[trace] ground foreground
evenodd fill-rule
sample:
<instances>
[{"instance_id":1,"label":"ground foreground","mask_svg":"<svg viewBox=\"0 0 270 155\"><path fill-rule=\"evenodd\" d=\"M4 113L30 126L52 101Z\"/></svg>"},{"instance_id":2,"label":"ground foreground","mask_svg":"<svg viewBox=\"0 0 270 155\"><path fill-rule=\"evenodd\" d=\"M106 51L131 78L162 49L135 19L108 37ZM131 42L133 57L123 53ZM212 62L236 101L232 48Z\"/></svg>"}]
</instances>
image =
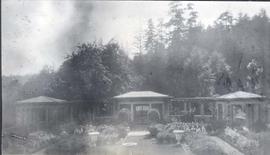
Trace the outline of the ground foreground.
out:
<instances>
[{"instance_id":1,"label":"ground foreground","mask_svg":"<svg viewBox=\"0 0 270 155\"><path fill-rule=\"evenodd\" d=\"M124 139L115 144L101 146L91 147L84 152L79 154L103 155L130 155L128 154L137 155L149 155L153 154L158 155L165 155L167 154L174 155L178 154L183 155L187 155L181 146L176 146L175 144L167 145L163 145L157 144L155 140L153 139L145 139L145 136L141 135L137 135L135 134L139 132L129 132L132 134L130 134ZM53 145L50 146L33 154L34 155L42 155L67 154L67 152L59 152L49 153L46 151L55 146ZM67 138L66 140L60 141L60 143L63 143L69 140Z\"/></svg>"}]
</instances>

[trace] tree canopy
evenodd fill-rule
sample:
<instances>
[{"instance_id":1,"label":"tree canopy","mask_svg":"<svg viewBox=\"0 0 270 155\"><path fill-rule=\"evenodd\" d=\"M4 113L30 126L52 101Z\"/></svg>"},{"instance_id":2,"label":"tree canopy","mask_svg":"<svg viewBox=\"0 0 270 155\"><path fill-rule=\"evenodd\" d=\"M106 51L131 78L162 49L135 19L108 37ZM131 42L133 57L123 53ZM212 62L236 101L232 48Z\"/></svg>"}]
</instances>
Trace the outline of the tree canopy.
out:
<instances>
[{"instance_id":1,"label":"tree canopy","mask_svg":"<svg viewBox=\"0 0 270 155\"><path fill-rule=\"evenodd\" d=\"M157 22L151 19L148 20L145 31L138 33L136 45L138 49L137 53L132 60L127 54L130 51L124 51L116 41L112 40L105 44L100 42L82 43L68 56L58 70L53 70L49 67L45 67L40 73L31 77L25 83L16 82L16 77L7 77L3 78L3 97L9 96L12 92L16 92L14 100L42 95L47 95L53 97L70 100L104 101L122 92L133 90L150 90L171 95L177 97L210 96L217 94L223 94L237 90L241 90L264 94L269 89L270 81L269 62L270 64L270 22L265 10L262 10L252 17L245 14L240 14L236 17L227 11L221 14L216 20L213 26L204 27L198 20L198 12L193 8L193 4L184 5L180 2L172 2L169 6L169 20L165 22L162 18Z\"/></svg>"}]
</instances>

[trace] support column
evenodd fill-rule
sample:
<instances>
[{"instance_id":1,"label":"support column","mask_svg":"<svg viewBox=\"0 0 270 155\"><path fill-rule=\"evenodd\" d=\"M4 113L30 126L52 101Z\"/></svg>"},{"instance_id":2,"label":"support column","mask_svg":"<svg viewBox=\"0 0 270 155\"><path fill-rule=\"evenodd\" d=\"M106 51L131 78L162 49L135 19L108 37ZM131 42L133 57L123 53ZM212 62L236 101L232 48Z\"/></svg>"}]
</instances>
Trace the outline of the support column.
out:
<instances>
[{"instance_id":1,"label":"support column","mask_svg":"<svg viewBox=\"0 0 270 155\"><path fill-rule=\"evenodd\" d=\"M201 104L200 107L200 115L204 115L204 103L199 103Z\"/></svg>"},{"instance_id":2,"label":"support column","mask_svg":"<svg viewBox=\"0 0 270 155\"><path fill-rule=\"evenodd\" d=\"M233 123L234 117L234 105L232 104L230 109L231 115L231 120Z\"/></svg>"},{"instance_id":3,"label":"support column","mask_svg":"<svg viewBox=\"0 0 270 155\"><path fill-rule=\"evenodd\" d=\"M70 110L70 121L73 121L73 110L72 106L69 106ZM93 111L92 109L92 113L93 115ZM91 119L93 119L92 117Z\"/></svg>"},{"instance_id":4,"label":"support column","mask_svg":"<svg viewBox=\"0 0 270 155\"><path fill-rule=\"evenodd\" d=\"M46 121L49 122L49 107L47 107L46 110Z\"/></svg>"},{"instance_id":5,"label":"support column","mask_svg":"<svg viewBox=\"0 0 270 155\"><path fill-rule=\"evenodd\" d=\"M133 123L134 119L134 110L133 107L134 109L134 104L131 104L131 120Z\"/></svg>"},{"instance_id":6,"label":"support column","mask_svg":"<svg viewBox=\"0 0 270 155\"><path fill-rule=\"evenodd\" d=\"M47 107L46 110L46 126L49 127L49 108L51 107Z\"/></svg>"}]
</instances>

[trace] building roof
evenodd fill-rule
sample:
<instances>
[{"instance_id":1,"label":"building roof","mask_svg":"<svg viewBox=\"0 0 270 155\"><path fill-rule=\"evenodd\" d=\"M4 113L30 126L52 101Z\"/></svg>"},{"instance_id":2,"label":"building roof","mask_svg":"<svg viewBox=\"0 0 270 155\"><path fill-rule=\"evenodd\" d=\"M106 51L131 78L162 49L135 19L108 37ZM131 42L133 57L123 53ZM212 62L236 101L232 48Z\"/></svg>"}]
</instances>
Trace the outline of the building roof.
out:
<instances>
[{"instance_id":1,"label":"building roof","mask_svg":"<svg viewBox=\"0 0 270 155\"><path fill-rule=\"evenodd\" d=\"M24 100L18 101L16 102L19 103L62 103L67 102L67 101L59 99L49 97L45 96L38 96L40 97L36 97Z\"/></svg>"},{"instance_id":2,"label":"building roof","mask_svg":"<svg viewBox=\"0 0 270 155\"><path fill-rule=\"evenodd\" d=\"M170 97L169 95L161 94L156 92L150 91L133 91L129 92L113 97L118 99L125 98L166 98Z\"/></svg>"},{"instance_id":3,"label":"building roof","mask_svg":"<svg viewBox=\"0 0 270 155\"><path fill-rule=\"evenodd\" d=\"M217 97L219 99L246 99L259 98L263 98L263 96L257 94L241 91L237 91L232 93L227 94Z\"/></svg>"}]
</instances>

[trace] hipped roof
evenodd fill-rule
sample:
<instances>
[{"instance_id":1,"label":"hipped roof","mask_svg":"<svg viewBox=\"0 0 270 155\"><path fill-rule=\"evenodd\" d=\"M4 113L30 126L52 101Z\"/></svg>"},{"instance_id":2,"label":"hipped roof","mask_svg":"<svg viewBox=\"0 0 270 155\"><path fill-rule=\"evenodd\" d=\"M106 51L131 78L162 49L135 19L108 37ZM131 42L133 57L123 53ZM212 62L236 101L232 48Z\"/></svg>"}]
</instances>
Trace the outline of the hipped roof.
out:
<instances>
[{"instance_id":1,"label":"hipped roof","mask_svg":"<svg viewBox=\"0 0 270 155\"><path fill-rule=\"evenodd\" d=\"M262 96L257 94L241 91L237 91L232 93L227 94L217 97L219 99L252 99L261 98L265 98Z\"/></svg>"},{"instance_id":2,"label":"hipped roof","mask_svg":"<svg viewBox=\"0 0 270 155\"><path fill-rule=\"evenodd\" d=\"M129 92L113 97L117 99L130 98L166 98L170 97L169 95L161 94L156 92L150 91L133 91Z\"/></svg>"},{"instance_id":3,"label":"hipped roof","mask_svg":"<svg viewBox=\"0 0 270 155\"><path fill-rule=\"evenodd\" d=\"M38 96L40 97L36 97L24 100L18 101L17 102L18 104L27 103L63 103L67 102L66 100L58 99L45 96Z\"/></svg>"}]
</instances>

